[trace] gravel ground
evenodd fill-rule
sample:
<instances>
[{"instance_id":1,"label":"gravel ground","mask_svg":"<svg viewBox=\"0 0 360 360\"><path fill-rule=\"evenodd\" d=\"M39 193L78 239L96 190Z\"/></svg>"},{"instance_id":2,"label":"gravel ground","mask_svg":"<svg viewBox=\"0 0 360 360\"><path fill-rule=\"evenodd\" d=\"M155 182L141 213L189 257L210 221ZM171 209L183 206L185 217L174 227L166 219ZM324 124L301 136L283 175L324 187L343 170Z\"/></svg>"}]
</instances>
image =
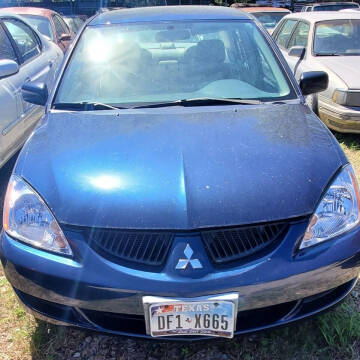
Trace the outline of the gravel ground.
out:
<instances>
[{"instance_id":1,"label":"gravel ground","mask_svg":"<svg viewBox=\"0 0 360 360\"><path fill-rule=\"evenodd\" d=\"M173 359L184 359L198 360L202 359L223 360L237 359L240 353L235 345L230 347L229 341L218 341L207 343L192 344L190 345L178 343L165 343L115 337L83 332L76 330L68 330L66 335L67 339L65 352L60 349L56 349L57 359L106 360L144 360ZM229 352L232 347L233 351Z\"/></svg>"}]
</instances>

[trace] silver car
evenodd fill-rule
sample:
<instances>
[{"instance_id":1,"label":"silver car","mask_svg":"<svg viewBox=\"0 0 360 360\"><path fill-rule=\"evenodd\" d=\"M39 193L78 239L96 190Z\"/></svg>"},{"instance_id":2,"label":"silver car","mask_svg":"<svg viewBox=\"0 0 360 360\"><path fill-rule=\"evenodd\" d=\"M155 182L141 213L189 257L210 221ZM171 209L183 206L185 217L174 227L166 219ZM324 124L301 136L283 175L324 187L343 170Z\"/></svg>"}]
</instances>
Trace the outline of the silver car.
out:
<instances>
[{"instance_id":1,"label":"silver car","mask_svg":"<svg viewBox=\"0 0 360 360\"><path fill-rule=\"evenodd\" d=\"M355 133L360 133L360 12L310 12L306 13L295 13L284 17L274 30L273 36L298 80L303 71L327 71L329 78L329 85L327 90L307 97L307 102L329 128L342 132Z\"/></svg>"},{"instance_id":2,"label":"silver car","mask_svg":"<svg viewBox=\"0 0 360 360\"><path fill-rule=\"evenodd\" d=\"M302 12L321 11L340 11L343 9L358 9L360 5L355 2L324 2L322 3L316 3L305 6L301 9Z\"/></svg>"},{"instance_id":3,"label":"silver car","mask_svg":"<svg viewBox=\"0 0 360 360\"><path fill-rule=\"evenodd\" d=\"M63 54L59 47L42 36L25 21L21 17L0 11L0 121L0 168L4 165L7 160L21 147L43 113L43 107L25 102L22 97L22 87L26 82L33 81L45 82L46 86L50 88L55 78L57 70L63 58Z\"/></svg>"}]
</instances>

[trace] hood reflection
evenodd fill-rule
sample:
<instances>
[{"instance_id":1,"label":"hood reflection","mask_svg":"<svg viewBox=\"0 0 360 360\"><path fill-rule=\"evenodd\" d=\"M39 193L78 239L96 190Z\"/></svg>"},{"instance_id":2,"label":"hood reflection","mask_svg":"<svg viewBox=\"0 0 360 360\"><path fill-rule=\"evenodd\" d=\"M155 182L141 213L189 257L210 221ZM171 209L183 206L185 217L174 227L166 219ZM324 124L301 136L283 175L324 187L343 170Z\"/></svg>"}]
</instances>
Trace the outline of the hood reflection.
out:
<instances>
[{"instance_id":1,"label":"hood reflection","mask_svg":"<svg viewBox=\"0 0 360 360\"><path fill-rule=\"evenodd\" d=\"M107 190L109 191L119 189L123 189L127 187L128 182L126 178L122 176L118 176L107 174L104 174L100 175L91 177L87 177L87 182L91 184L92 186L101 190Z\"/></svg>"}]
</instances>

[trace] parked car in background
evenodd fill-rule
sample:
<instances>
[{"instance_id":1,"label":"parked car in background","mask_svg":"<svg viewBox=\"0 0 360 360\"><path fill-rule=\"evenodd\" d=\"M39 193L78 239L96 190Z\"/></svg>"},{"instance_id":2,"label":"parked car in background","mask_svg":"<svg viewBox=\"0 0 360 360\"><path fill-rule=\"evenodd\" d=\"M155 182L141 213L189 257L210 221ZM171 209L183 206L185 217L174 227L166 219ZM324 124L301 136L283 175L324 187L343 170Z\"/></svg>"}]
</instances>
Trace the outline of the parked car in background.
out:
<instances>
[{"instance_id":1,"label":"parked car in background","mask_svg":"<svg viewBox=\"0 0 360 360\"><path fill-rule=\"evenodd\" d=\"M52 10L40 8L32 7L10 7L1 9L1 11L4 11L17 14L22 16L36 29L41 33L49 38L54 42L65 52L72 41L74 35L67 25L63 19L60 14Z\"/></svg>"},{"instance_id":2,"label":"parked car in background","mask_svg":"<svg viewBox=\"0 0 360 360\"><path fill-rule=\"evenodd\" d=\"M9 184L5 200L0 252L5 274L19 298L35 315L50 321L111 333L147 337L192 336L192 340L213 336L226 337L285 324L325 310L350 293L358 278L360 259L360 197L355 175L339 144L318 117L307 107L303 96L326 89L328 76L323 72L303 72L298 85L275 44L250 15L233 9L207 6L169 6L104 12L87 23L63 66L54 89L48 97L39 83L26 84L24 99L46 105L46 114L20 154Z\"/></svg>"},{"instance_id":3,"label":"parked car in background","mask_svg":"<svg viewBox=\"0 0 360 360\"><path fill-rule=\"evenodd\" d=\"M304 5L300 12L324 11L338 11L344 9L354 9L359 8L359 4L354 2L324 2L322 3L318 3L310 4L305 6Z\"/></svg>"},{"instance_id":4,"label":"parked car in background","mask_svg":"<svg viewBox=\"0 0 360 360\"><path fill-rule=\"evenodd\" d=\"M257 18L260 22L268 31L271 34L273 30L279 21L286 15L291 13L291 11L287 9L283 8L267 7L242 7L241 10L251 14Z\"/></svg>"},{"instance_id":5,"label":"parked car in background","mask_svg":"<svg viewBox=\"0 0 360 360\"><path fill-rule=\"evenodd\" d=\"M302 71L326 71L329 76L329 85L326 91L309 96L307 100L312 109L316 112L329 128L342 132L360 133L360 12L320 12L318 13L296 13L286 16L278 25L273 34L275 40L291 68L295 73L296 78L300 79Z\"/></svg>"},{"instance_id":6,"label":"parked car in background","mask_svg":"<svg viewBox=\"0 0 360 360\"><path fill-rule=\"evenodd\" d=\"M66 23L70 29L75 35L83 25L84 23L84 21L80 16L76 15L65 15L67 16L63 16L63 18Z\"/></svg>"},{"instance_id":7,"label":"parked car in background","mask_svg":"<svg viewBox=\"0 0 360 360\"><path fill-rule=\"evenodd\" d=\"M31 104L23 100L21 93L21 88L26 82L37 81L44 83L50 90L54 80L55 74L63 58L63 54L57 46L39 34L27 23L20 17L6 13L0 11L0 107L1 111L0 122L0 168L21 147L43 113L43 108L37 105Z\"/></svg>"}]
</instances>

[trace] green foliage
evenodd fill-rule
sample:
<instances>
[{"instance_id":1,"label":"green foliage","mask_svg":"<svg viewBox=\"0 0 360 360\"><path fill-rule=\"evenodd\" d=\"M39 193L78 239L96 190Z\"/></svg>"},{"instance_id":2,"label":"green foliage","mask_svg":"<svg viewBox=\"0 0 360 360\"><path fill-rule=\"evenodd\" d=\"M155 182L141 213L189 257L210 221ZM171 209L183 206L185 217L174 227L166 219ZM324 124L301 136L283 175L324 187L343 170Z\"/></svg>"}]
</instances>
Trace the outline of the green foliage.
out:
<instances>
[{"instance_id":1,"label":"green foliage","mask_svg":"<svg viewBox=\"0 0 360 360\"><path fill-rule=\"evenodd\" d=\"M344 303L335 311L326 314L319 319L320 330L324 339L328 346L337 350L343 349L350 350L351 346L360 336L360 315L356 308L354 303L347 301L349 302Z\"/></svg>"}]
</instances>

